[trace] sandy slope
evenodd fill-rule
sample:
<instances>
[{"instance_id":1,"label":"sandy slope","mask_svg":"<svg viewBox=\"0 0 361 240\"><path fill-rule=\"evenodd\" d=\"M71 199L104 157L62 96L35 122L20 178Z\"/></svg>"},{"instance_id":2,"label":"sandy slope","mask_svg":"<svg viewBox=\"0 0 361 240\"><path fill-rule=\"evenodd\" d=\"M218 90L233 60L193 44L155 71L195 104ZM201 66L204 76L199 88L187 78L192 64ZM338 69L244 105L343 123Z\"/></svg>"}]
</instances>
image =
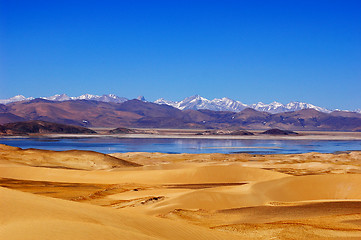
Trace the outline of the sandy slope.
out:
<instances>
[{"instance_id":1,"label":"sandy slope","mask_svg":"<svg viewBox=\"0 0 361 240\"><path fill-rule=\"evenodd\" d=\"M233 235L190 225L153 217L136 214L132 212L122 211L84 204L50 198L43 197L8 189L0 188L0 207L1 211L0 220L1 224L0 233L0 239L87 239L85 240L94 239L237 239Z\"/></svg>"},{"instance_id":2,"label":"sandy slope","mask_svg":"<svg viewBox=\"0 0 361 240\"><path fill-rule=\"evenodd\" d=\"M164 170L148 170L140 168L135 168L125 169L118 171L88 171L76 170L52 169L41 167L15 166L8 166L2 167L0 164L0 177L20 179L28 180L47 181L85 183L102 183L106 184L115 183L165 184L186 184L209 183L234 183L264 180L269 180L287 176L286 174L259 169L243 167L237 164L213 166L193 166L189 168L185 168Z\"/></svg>"},{"instance_id":3,"label":"sandy slope","mask_svg":"<svg viewBox=\"0 0 361 240\"><path fill-rule=\"evenodd\" d=\"M104 154L99 153L90 151L80 151L76 150L66 151L61 152L45 150L33 149L24 149L12 147L7 146L0 144L0 157L2 161L8 161L14 163L18 163L33 166L37 166L62 168L79 169L86 170L107 169L123 167L132 167L139 166L138 164L130 162Z\"/></svg>"},{"instance_id":4,"label":"sandy slope","mask_svg":"<svg viewBox=\"0 0 361 240\"><path fill-rule=\"evenodd\" d=\"M132 167L122 165L112 168L104 155L85 152L64 152L38 151L33 152L31 157L22 154L23 150L14 149L3 146L0 152L0 187L0 202L0 239L74 239L238 239L361 239L361 176L356 170L360 167L361 153L326 154L276 155L267 156L210 154L192 155L176 155L140 153L113 154L129 162L134 161L145 166ZM75 166L81 165L83 169L64 169L64 163ZM51 162L51 168L45 166ZM324 171L325 165L330 170Z\"/></svg>"},{"instance_id":5,"label":"sandy slope","mask_svg":"<svg viewBox=\"0 0 361 240\"><path fill-rule=\"evenodd\" d=\"M286 202L294 202L318 200L324 201L335 200L346 200L361 199L361 189L359 184L361 183L361 175L356 174L354 175L326 175L314 176L292 177L283 178L275 180L265 181L254 184L249 184L238 186L219 187L187 192L176 197L167 199L151 206L152 213L163 214L178 209L194 209L217 210L246 207L274 204L275 205Z\"/></svg>"},{"instance_id":6,"label":"sandy slope","mask_svg":"<svg viewBox=\"0 0 361 240\"><path fill-rule=\"evenodd\" d=\"M336 173L361 173L361 151L355 151L353 152L346 152L335 154L308 153L302 154L284 154L264 155L244 154L246 153L236 154L222 154L218 153L210 154L173 154L151 153L140 153L136 152L128 153L115 153L110 155L126 160L138 163L142 165L153 165L158 166L162 163L182 163L186 162L187 164L191 163L222 164L237 162L244 166L267 169L272 169L276 171L294 175L321 174Z\"/></svg>"}]
</instances>

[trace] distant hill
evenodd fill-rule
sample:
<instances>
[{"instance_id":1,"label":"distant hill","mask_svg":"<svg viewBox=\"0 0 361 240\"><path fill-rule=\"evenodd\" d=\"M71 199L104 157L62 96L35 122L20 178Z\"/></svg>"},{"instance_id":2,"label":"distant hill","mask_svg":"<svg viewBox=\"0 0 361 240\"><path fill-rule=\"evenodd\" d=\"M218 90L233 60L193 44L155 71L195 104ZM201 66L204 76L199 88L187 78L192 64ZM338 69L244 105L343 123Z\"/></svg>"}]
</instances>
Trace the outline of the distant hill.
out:
<instances>
[{"instance_id":1,"label":"distant hill","mask_svg":"<svg viewBox=\"0 0 361 240\"><path fill-rule=\"evenodd\" d=\"M239 112L225 111L214 111L205 109L195 110L181 110L168 105L157 104L134 99L119 103L87 100L52 101L44 99L32 99L34 100L8 103L7 105L0 105L0 124L22 121L34 121L36 120L88 127L143 128L172 128L189 129L193 128L204 129L256 129L265 130L275 128L287 130L316 130L339 131L352 131L361 129L361 114L352 112L340 111L328 113L318 111L315 109L307 109L291 112L285 112L273 114L262 111L262 112L251 108L247 108Z\"/></svg>"},{"instance_id":2,"label":"distant hill","mask_svg":"<svg viewBox=\"0 0 361 240\"><path fill-rule=\"evenodd\" d=\"M29 134L42 133L40 134L49 133L56 133L77 134L85 134L83 133L92 134L96 132L87 128L62 124L48 122L42 121L23 121L25 122L20 122L8 123L0 126L0 132L7 135Z\"/></svg>"},{"instance_id":3,"label":"distant hill","mask_svg":"<svg viewBox=\"0 0 361 240\"><path fill-rule=\"evenodd\" d=\"M261 134L272 135L298 135L298 133L296 132L291 131L287 130L275 129L269 129L271 130L267 130L261 133Z\"/></svg>"}]
</instances>

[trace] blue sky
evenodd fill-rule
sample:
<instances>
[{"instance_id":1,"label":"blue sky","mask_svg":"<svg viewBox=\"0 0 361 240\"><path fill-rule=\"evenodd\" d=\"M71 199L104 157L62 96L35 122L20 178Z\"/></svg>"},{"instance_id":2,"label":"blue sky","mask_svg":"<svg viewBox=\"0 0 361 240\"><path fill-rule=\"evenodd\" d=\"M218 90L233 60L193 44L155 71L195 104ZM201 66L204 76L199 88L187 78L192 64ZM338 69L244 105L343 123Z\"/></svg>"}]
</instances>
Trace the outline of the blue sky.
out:
<instances>
[{"instance_id":1,"label":"blue sky","mask_svg":"<svg viewBox=\"0 0 361 240\"><path fill-rule=\"evenodd\" d=\"M112 93L129 98L144 95L149 101L162 97L171 100L179 100L191 95L198 94L210 99L226 96L246 103L279 101L285 103L292 101L302 101L329 108L354 109L361 107L361 1L300 1L186 1L138 1L134 0L124 1L68 1L64 0L44 1L0 0L0 98L6 98L19 94L37 97L63 93L74 96L85 93L100 94Z\"/></svg>"}]
</instances>

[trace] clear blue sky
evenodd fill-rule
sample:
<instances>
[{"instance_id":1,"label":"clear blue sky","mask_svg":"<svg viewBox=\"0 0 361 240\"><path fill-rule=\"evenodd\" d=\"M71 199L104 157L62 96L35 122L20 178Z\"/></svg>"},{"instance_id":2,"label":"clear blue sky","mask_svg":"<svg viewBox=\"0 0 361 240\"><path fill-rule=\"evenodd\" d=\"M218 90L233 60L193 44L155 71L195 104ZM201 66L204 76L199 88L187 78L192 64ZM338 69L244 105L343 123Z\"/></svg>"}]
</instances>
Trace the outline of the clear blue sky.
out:
<instances>
[{"instance_id":1,"label":"clear blue sky","mask_svg":"<svg viewBox=\"0 0 361 240\"><path fill-rule=\"evenodd\" d=\"M162 97L171 100L180 100L190 95L199 94L209 99L226 96L246 103L279 101L285 103L292 101L302 101L325 107L347 109L361 108L361 1L331 1L304 0L286 1L226 1L197 1L175 0L161 1L122 1L30 0L0 0L0 99L20 94L37 97L63 93L74 96L86 93L99 94L112 93L129 98L144 95L149 101Z\"/></svg>"}]
</instances>

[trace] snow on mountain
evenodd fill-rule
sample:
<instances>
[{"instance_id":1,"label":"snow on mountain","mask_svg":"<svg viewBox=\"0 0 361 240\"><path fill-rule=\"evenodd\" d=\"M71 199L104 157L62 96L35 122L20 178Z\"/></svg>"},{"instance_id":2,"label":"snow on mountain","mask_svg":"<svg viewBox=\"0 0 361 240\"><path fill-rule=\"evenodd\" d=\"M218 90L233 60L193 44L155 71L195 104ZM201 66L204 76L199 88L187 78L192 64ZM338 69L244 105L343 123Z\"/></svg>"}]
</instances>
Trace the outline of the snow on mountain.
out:
<instances>
[{"instance_id":1,"label":"snow on mountain","mask_svg":"<svg viewBox=\"0 0 361 240\"><path fill-rule=\"evenodd\" d=\"M71 100L91 100L105 102L121 103L126 101L129 100L123 97L119 97L113 94L103 95L102 96L89 94L85 94L78 97L71 97Z\"/></svg>"},{"instance_id":2,"label":"snow on mountain","mask_svg":"<svg viewBox=\"0 0 361 240\"><path fill-rule=\"evenodd\" d=\"M246 108L252 108L258 111L263 111L271 113L276 113L285 112L296 111L304 109L314 109L318 111L330 113L331 111L327 109L315 106L311 104L299 102L291 102L285 105L281 103L277 102L273 102L269 104L265 104L261 102L255 104L247 105L241 102L226 98L217 99L209 100L198 95L195 95L178 102L169 101L162 98L155 101L155 103L162 104L166 104L177 108L182 110L187 109L191 109L196 110L201 109L205 109L217 111L230 111L237 112L241 111Z\"/></svg>"},{"instance_id":3,"label":"snow on mountain","mask_svg":"<svg viewBox=\"0 0 361 240\"><path fill-rule=\"evenodd\" d=\"M240 111L248 107L244 104L238 101L233 100L228 98L217 99L209 100L198 95L193 95L195 96L188 97L181 101L175 102L166 100L162 98L155 101L154 103L160 104L164 104L169 105L182 110L190 109L195 110L202 109L206 109L216 111L236 111L234 112Z\"/></svg>"},{"instance_id":4,"label":"snow on mountain","mask_svg":"<svg viewBox=\"0 0 361 240\"><path fill-rule=\"evenodd\" d=\"M213 99L212 102L216 104L220 107L222 111L231 111L238 112L243 110L248 107L247 105L242 103L243 102L233 100L225 97L221 99Z\"/></svg>"},{"instance_id":5,"label":"snow on mountain","mask_svg":"<svg viewBox=\"0 0 361 240\"><path fill-rule=\"evenodd\" d=\"M14 102L29 100L35 99L32 97L27 98L22 95L17 95L13 97L8 99L4 99L0 100L0 104L6 104Z\"/></svg>"},{"instance_id":6,"label":"snow on mountain","mask_svg":"<svg viewBox=\"0 0 361 240\"><path fill-rule=\"evenodd\" d=\"M147 101L144 96L139 96L135 99L145 102L147 102Z\"/></svg>"},{"instance_id":7,"label":"snow on mountain","mask_svg":"<svg viewBox=\"0 0 361 240\"><path fill-rule=\"evenodd\" d=\"M68 95L64 94L58 94L48 97L40 97L43 99L53 101L57 101L78 100L92 100L106 102L121 103L127 101L128 99L123 97L119 97L113 94L109 94L100 96L98 95L86 94L76 97L69 97ZM31 97L27 98L22 95L18 95L11 98L7 99L0 100L0 104L7 104L12 102L25 101L33 100L35 98Z\"/></svg>"},{"instance_id":8,"label":"snow on mountain","mask_svg":"<svg viewBox=\"0 0 361 240\"><path fill-rule=\"evenodd\" d=\"M296 111L304 109L314 109L321 112L325 112L327 113L331 112L330 110L316 106L311 104L300 102L291 102L285 105L281 103L277 102L273 102L269 104L265 104L261 102L260 102L256 104L251 104L250 107L256 110L268 112L273 114L283 112L287 112Z\"/></svg>"},{"instance_id":9,"label":"snow on mountain","mask_svg":"<svg viewBox=\"0 0 361 240\"><path fill-rule=\"evenodd\" d=\"M168 105L173 107L178 108L178 102L170 101L171 100L166 100L163 98L161 98L155 101L154 102L154 103L162 105L160 104L163 104Z\"/></svg>"},{"instance_id":10,"label":"snow on mountain","mask_svg":"<svg viewBox=\"0 0 361 240\"><path fill-rule=\"evenodd\" d=\"M128 99L123 97L119 97L113 94L109 94L107 95L103 95L97 100L99 101L106 102L121 103L127 101Z\"/></svg>"},{"instance_id":11,"label":"snow on mountain","mask_svg":"<svg viewBox=\"0 0 361 240\"><path fill-rule=\"evenodd\" d=\"M262 102L257 102L259 103L249 105L249 107L254 109L258 111L263 111L273 113L283 112L285 110L285 106L282 104L278 102L275 101L269 104L265 104Z\"/></svg>"},{"instance_id":12,"label":"snow on mountain","mask_svg":"<svg viewBox=\"0 0 361 240\"><path fill-rule=\"evenodd\" d=\"M40 97L43 99L54 101L64 101L72 99L67 95L65 94L57 94L49 97Z\"/></svg>"},{"instance_id":13,"label":"snow on mountain","mask_svg":"<svg viewBox=\"0 0 361 240\"><path fill-rule=\"evenodd\" d=\"M91 100L95 101L106 102L121 103L126 101L129 100L123 97L118 97L117 95L113 94L107 94L101 95L103 96L88 94L84 94L78 97L71 97L72 100Z\"/></svg>"},{"instance_id":14,"label":"snow on mountain","mask_svg":"<svg viewBox=\"0 0 361 240\"><path fill-rule=\"evenodd\" d=\"M181 101L177 104L179 109L183 110L190 109L194 110L203 109L216 110L214 106L211 103L211 101L198 95L193 96L189 97L188 97Z\"/></svg>"},{"instance_id":15,"label":"snow on mountain","mask_svg":"<svg viewBox=\"0 0 361 240\"><path fill-rule=\"evenodd\" d=\"M83 94L83 95L76 97L71 97L72 100L95 100L95 101L99 99L102 96L97 95L87 94Z\"/></svg>"},{"instance_id":16,"label":"snow on mountain","mask_svg":"<svg viewBox=\"0 0 361 240\"><path fill-rule=\"evenodd\" d=\"M290 103L289 103L285 106L288 112L289 111L296 111L304 109L314 109L320 112L330 113L331 111L325 108L319 107L308 103L298 102L292 102Z\"/></svg>"}]
</instances>

